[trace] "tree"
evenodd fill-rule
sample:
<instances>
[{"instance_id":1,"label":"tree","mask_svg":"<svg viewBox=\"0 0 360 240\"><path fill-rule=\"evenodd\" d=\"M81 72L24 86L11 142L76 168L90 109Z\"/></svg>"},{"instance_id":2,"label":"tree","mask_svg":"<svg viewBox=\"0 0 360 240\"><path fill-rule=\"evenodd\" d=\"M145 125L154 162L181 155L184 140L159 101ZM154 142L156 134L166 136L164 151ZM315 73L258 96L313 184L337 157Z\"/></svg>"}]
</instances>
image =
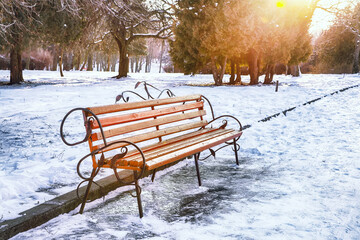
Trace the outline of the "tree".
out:
<instances>
[{"instance_id":1,"label":"tree","mask_svg":"<svg viewBox=\"0 0 360 240\"><path fill-rule=\"evenodd\" d=\"M36 27L38 23L38 13L41 8L41 1L30 0L26 1L16 0L2 0L0 3L0 45L4 49L10 49L10 84L16 84L24 81L22 71L22 52L28 43L30 38L34 32L33 31Z\"/></svg>"},{"instance_id":2,"label":"tree","mask_svg":"<svg viewBox=\"0 0 360 240\"><path fill-rule=\"evenodd\" d=\"M59 62L60 74L63 78L63 63L64 51L74 46L75 43L80 39L81 35L85 33L85 28L87 25L86 12L80 2L76 1L66 1L67 5L66 6L62 0L58 0L56 1L45 1L40 17L42 23L39 28L42 37L42 41L46 44L55 44L57 49L56 53L58 54L59 58Z\"/></svg>"},{"instance_id":3,"label":"tree","mask_svg":"<svg viewBox=\"0 0 360 240\"><path fill-rule=\"evenodd\" d=\"M198 39L194 34L193 26L198 22L199 14L198 14L201 10L201 6L200 1L184 0L179 2L175 13L177 20L177 24L174 25L173 31L174 35L174 39L170 41L170 54L173 61L176 67L180 68L185 74L194 74L198 72L206 63L206 56L200 52L201 39Z\"/></svg>"},{"instance_id":4,"label":"tree","mask_svg":"<svg viewBox=\"0 0 360 240\"><path fill-rule=\"evenodd\" d=\"M174 31L176 40L171 43L171 53L173 62L184 69L189 71L194 72L207 63L210 63L214 80L216 85L222 85L226 64L228 59L238 57L246 53L248 49L254 45L253 41L256 37L258 29L255 25L259 18L255 14L256 6L260 1L240 1L236 0L226 1L204 0L192 1L181 1L177 14L178 20Z\"/></svg>"},{"instance_id":5,"label":"tree","mask_svg":"<svg viewBox=\"0 0 360 240\"><path fill-rule=\"evenodd\" d=\"M143 38L166 38L170 35L171 17L168 11L170 6L162 4L164 2L156 2L150 4L144 0L125 0L127 1L119 0L91 0L90 3L93 7L99 10L98 13L104 18L106 33L110 33L114 39L118 47L119 55L119 74L115 77L119 78L126 77L128 73L129 62L128 53L128 48L133 41Z\"/></svg>"},{"instance_id":6,"label":"tree","mask_svg":"<svg viewBox=\"0 0 360 240\"><path fill-rule=\"evenodd\" d=\"M340 11L337 12L337 17L335 23L335 25L341 28L346 28L347 32L351 32L353 34L354 42L353 40L354 46L354 51L352 55L353 57L353 73L358 73L359 71L359 65L360 43L360 3L357 3L353 8L349 7L345 8L344 10Z\"/></svg>"},{"instance_id":7,"label":"tree","mask_svg":"<svg viewBox=\"0 0 360 240\"><path fill-rule=\"evenodd\" d=\"M264 84L268 84L272 83L274 72L275 74L275 65L278 63L282 63L286 65L296 65L303 61L307 60L311 53L311 38L308 32L309 26L311 22L309 16L311 11L309 6L303 2L292 0L287 1L283 1L280 7L272 3L266 8L270 10L265 16L265 20L263 23L264 34L262 37L262 41L261 48L263 59L265 66L265 75Z\"/></svg>"},{"instance_id":8,"label":"tree","mask_svg":"<svg viewBox=\"0 0 360 240\"><path fill-rule=\"evenodd\" d=\"M349 30L345 25L339 25L335 24L326 31L322 33L319 37L316 42L316 52L318 56L317 67L321 69L318 69L323 72L346 72L346 69L344 67L348 66L353 65L354 57L353 55L356 47L355 40L353 32ZM332 71L329 69L335 69Z\"/></svg>"}]
</instances>

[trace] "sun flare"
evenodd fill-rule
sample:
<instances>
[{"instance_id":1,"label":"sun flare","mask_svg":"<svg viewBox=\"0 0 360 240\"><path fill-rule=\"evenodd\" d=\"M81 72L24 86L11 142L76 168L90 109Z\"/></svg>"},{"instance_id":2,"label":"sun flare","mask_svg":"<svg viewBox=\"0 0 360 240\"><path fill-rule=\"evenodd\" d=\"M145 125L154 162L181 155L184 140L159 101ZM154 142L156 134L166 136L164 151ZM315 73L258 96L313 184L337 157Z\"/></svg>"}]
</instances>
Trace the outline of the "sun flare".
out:
<instances>
[{"instance_id":1,"label":"sun flare","mask_svg":"<svg viewBox=\"0 0 360 240\"><path fill-rule=\"evenodd\" d=\"M281 8L285 7L285 1L283 0L279 0L276 2L276 6L279 8Z\"/></svg>"}]
</instances>

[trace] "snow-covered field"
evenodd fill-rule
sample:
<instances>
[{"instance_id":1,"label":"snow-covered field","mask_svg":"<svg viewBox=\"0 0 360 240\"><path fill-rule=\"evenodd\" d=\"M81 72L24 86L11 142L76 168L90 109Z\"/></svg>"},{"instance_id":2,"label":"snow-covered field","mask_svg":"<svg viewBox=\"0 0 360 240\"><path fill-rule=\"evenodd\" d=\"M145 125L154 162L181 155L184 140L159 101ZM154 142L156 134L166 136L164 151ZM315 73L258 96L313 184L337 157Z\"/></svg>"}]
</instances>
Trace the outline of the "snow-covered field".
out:
<instances>
[{"instance_id":1,"label":"snow-covered field","mask_svg":"<svg viewBox=\"0 0 360 240\"><path fill-rule=\"evenodd\" d=\"M89 151L86 144L69 148L60 140L59 127L63 117L71 108L111 104L122 91L132 90L137 81L146 81L161 89L170 88L177 96L200 93L210 99L216 115L229 114L236 116L244 125L251 124L251 128L245 130L241 140L241 167L234 166L234 157L231 148L220 151L216 158L202 162L200 168L203 179L203 187L198 188L193 160L189 159L166 171L172 174L158 174L154 184L148 178L140 181L145 214L143 220L138 218L136 201L120 188L107 196L105 202L101 199L88 204L83 215L74 215L78 210L60 216L37 228L17 235L14 239L30 238L35 239L114 239L118 238L135 239L354 239L360 239L360 88L355 88L327 97L309 105L301 106L305 102L346 87L360 84L359 75L304 75L300 78L275 76L280 81L279 92L275 92L275 86L247 86L197 87L192 85L212 83L211 75L186 76L179 74L133 74L125 80L110 79L115 73L83 72L66 72L65 78L60 78L57 72L25 71L23 76L32 83L18 86L0 86L0 218L4 220L18 217L21 212L38 204L74 189L80 181L76 173L76 162ZM295 106L299 107L268 122L256 122L262 118ZM83 130L80 124L74 122L73 135L81 138ZM9 80L9 71L0 71L0 82Z\"/></svg>"}]
</instances>

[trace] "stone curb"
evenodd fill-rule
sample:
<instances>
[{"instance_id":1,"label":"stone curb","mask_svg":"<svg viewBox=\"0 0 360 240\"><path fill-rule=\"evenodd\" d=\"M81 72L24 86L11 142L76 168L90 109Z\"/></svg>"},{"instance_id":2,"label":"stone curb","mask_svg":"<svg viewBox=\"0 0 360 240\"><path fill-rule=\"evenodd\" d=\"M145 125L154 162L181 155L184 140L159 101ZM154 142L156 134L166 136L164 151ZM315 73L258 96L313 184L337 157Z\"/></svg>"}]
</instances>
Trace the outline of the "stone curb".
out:
<instances>
[{"instance_id":1,"label":"stone curb","mask_svg":"<svg viewBox=\"0 0 360 240\"><path fill-rule=\"evenodd\" d=\"M79 189L80 200L77 196L76 190L67 193L45 202L19 214L23 216L13 219L4 221L0 223L0 240L9 239L17 234L39 226L60 215L72 211L80 205L82 201L81 199L85 192L87 185L84 186ZM119 183L114 175L112 175L96 181L102 187L101 189L94 184L92 185L88 200L94 200L103 197L108 193L124 185ZM124 170L119 173L120 178L125 181L128 182L133 180L133 172L129 170ZM159 171L174 165L184 159L172 163L157 169ZM152 171L145 171L142 179L152 174ZM86 212L86 205L85 210Z\"/></svg>"}]
</instances>

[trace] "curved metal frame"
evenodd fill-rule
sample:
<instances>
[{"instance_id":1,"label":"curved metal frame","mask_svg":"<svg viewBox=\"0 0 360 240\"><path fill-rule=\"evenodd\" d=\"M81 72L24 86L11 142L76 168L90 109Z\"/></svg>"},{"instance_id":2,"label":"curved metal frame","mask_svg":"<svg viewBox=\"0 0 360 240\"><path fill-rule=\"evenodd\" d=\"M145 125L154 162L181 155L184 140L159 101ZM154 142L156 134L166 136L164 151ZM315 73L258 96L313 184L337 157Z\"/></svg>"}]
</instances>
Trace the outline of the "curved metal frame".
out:
<instances>
[{"instance_id":1,"label":"curved metal frame","mask_svg":"<svg viewBox=\"0 0 360 240\"><path fill-rule=\"evenodd\" d=\"M232 118L233 119L238 123L239 127L239 131L242 131L243 129L241 122L235 117L231 115L222 115L218 117L215 118L213 108L211 103L209 100L209 99L202 95L201 97L205 103L205 101L206 101L210 108L212 116L212 120L207 123L208 124L198 130L203 129L210 124L222 118ZM230 145L234 145L235 146L231 149L235 152L236 156L236 163L239 164L238 161L237 151L241 150L240 149L240 145L236 142L238 141L240 137L236 137L238 138L234 138L232 142L225 142L226 145L222 146L215 150L209 148L210 154L203 158L197 160L204 160L210 157L211 156L215 157L217 151ZM225 128L227 125L228 121L225 119L223 121L223 126L222 124L219 128Z\"/></svg>"},{"instance_id":2,"label":"curved metal frame","mask_svg":"<svg viewBox=\"0 0 360 240\"><path fill-rule=\"evenodd\" d=\"M67 113L64 117L61 123L60 128L60 135L62 140L65 144L69 146L74 146L86 142L89 138L91 134L91 130L90 125L93 117L99 125L100 131L104 142L104 146L98 149L91 152L80 159L77 165L77 172L79 177L84 180L80 182L77 187L77 195L80 199L79 190L83 183L88 182L89 187L90 182L95 184L101 188L102 187L92 180L97 176L103 164L104 157L103 152L100 160L96 164L98 168L93 168L93 170L90 177L86 177L82 174L80 170L82 162L87 158L95 155L102 152L107 148L115 144L124 143L129 144L121 148L122 153L116 155L112 158L110 167L112 168L116 177L120 184L127 185L135 185L137 192L141 193L141 189L137 182L140 178L141 179L145 171L146 163L144 154L140 148L136 144L126 140L115 141L107 145L103 128L99 119L93 112L86 108L74 108ZM143 165L140 174L134 174L134 180L130 182L125 182L122 180L120 178L117 171L118 168L114 165L116 161L122 158L127 154L129 145L133 146L139 152L142 157L143 161ZM69 143L65 138L63 129L66 120L70 114L76 111L81 111L89 113L92 116L85 120L84 119L86 130L86 135L83 140L73 143Z\"/></svg>"},{"instance_id":3,"label":"curved metal frame","mask_svg":"<svg viewBox=\"0 0 360 240\"><path fill-rule=\"evenodd\" d=\"M94 183L101 188L102 187L92 180L97 176L97 175L104 164L105 157L104 156L104 150L109 147L115 144L123 143L128 144L120 148L121 153L114 155L110 161L110 168L113 170L118 182L119 182L123 185L134 185L135 187L139 210L140 218L143 216L143 212L140 195L142 191L137 181L144 175L146 164L144 153L135 143L125 140L120 140L112 142L109 145L106 140L102 125L98 117L92 111L87 108L74 108L65 115L60 126L60 135L62 140L66 145L71 146L77 145L88 141L91 135L91 125L94 120L98 123L104 144L104 146L86 155L80 159L77 165L77 173L82 180L77 187L77 195L79 198L79 189L83 183L88 182L87 188L85 192L82 204L80 208L80 213L83 212L92 183ZM143 161L141 170L139 175L137 170L133 170L134 176L133 181L125 182L120 179L117 170L116 162L125 157L128 152L128 147L130 146L134 147L140 154ZM83 140L74 143L70 143L66 141L63 130L65 122L69 115L74 112L81 110L84 114L84 112L88 113L88 116L84 117L84 123L86 130L86 135ZM225 146L222 146L216 150L209 149L211 154L203 159L199 159L201 152L194 155L199 184L201 187L201 181L198 163L198 160L203 160L211 156L215 156L216 152L223 148L232 144L234 145L233 150L235 152L237 165L239 165L237 153L241 146L237 142L240 137L235 137L232 142L225 142ZM144 81L135 83L135 89L139 87L140 84L144 84L147 99L156 99L150 94L148 87L151 87L160 92L157 98L160 98L163 93L166 92L170 98L176 96L168 89L160 90L152 85ZM244 130L239 120L233 116L229 115L223 115L215 118L213 108L208 98L202 95L201 96L201 101L205 102L206 101L209 105L211 112L212 119L206 126L222 118L232 118L239 124L239 131ZM90 177L85 177L80 170L82 162L90 156L92 157L93 165L93 169ZM125 97L125 93L131 93L144 100L146 100L146 98L133 91L125 91L116 97L115 103L121 100L128 103L131 97ZM223 125L219 127L224 129L227 125L228 121L224 119ZM95 155L102 153L100 158L96 163ZM206 128L204 127L200 128L201 129Z\"/></svg>"},{"instance_id":4,"label":"curved metal frame","mask_svg":"<svg viewBox=\"0 0 360 240\"><path fill-rule=\"evenodd\" d=\"M212 119L215 119L213 108L211 103L208 98L204 97L206 96L201 95L202 100L205 102L205 101L209 104L210 110L211 108Z\"/></svg>"},{"instance_id":5,"label":"curved metal frame","mask_svg":"<svg viewBox=\"0 0 360 240\"><path fill-rule=\"evenodd\" d=\"M96 120L99 125L100 131L102 135L103 139L104 145L108 145L107 144L104 133L103 128L99 119L93 112L86 108L75 108L71 110L64 116L64 117L61 123L60 128L60 135L62 140L66 145L70 146L74 146L85 142L88 141L89 138L91 134L91 130L90 126L91 122L91 118L85 121L85 126L87 130L85 138L81 141L74 143L68 143L65 139L65 137L63 131L64 124L68 116L75 111L79 111L80 110L84 112L90 113Z\"/></svg>"},{"instance_id":6,"label":"curved metal frame","mask_svg":"<svg viewBox=\"0 0 360 240\"><path fill-rule=\"evenodd\" d=\"M136 89L142 84L144 85L144 89L147 95L146 97L142 96L138 93L137 92L128 90L124 91L116 97L115 103L116 103L121 100L122 100L125 102L129 102L130 98L128 95L128 97L124 97L126 93L130 93L135 95L143 100L155 99L150 93L148 86L160 92L161 93L155 98L157 99L159 99L165 91L170 98L175 96L175 94L169 89L167 89L161 90L150 84L149 84L145 81L140 81L136 83L134 89Z\"/></svg>"}]
</instances>

